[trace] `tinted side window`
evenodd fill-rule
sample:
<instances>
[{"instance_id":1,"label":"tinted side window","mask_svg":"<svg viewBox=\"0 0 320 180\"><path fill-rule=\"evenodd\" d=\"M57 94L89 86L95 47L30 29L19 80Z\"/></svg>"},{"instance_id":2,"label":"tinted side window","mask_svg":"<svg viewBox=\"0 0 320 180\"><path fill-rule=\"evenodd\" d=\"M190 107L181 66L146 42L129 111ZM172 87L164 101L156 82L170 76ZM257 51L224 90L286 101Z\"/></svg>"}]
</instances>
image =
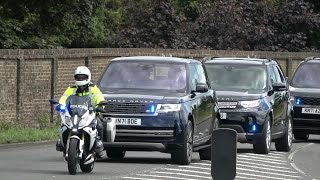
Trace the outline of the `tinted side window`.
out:
<instances>
[{"instance_id":1,"label":"tinted side window","mask_svg":"<svg viewBox=\"0 0 320 180\"><path fill-rule=\"evenodd\" d=\"M281 76L278 69L275 65L272 66L275 76L275 82L278 83L283 83L284 82L284 78L283 78L281 79ZM283 79L283 82L282 80Z\"/></svg>"},{"instance_id":2,"label":"tinted side window","mask_svg":"<svg viewBox=\"0 0 320 180\"><path fill-rule=\"evenodd\" d=\"M202 65L196 65L197 68L198 80L197 82L202 83L207 83L205 73Z\"/></svg>"},{"instance_id":3,"label":"tinted side window","mask_svg":"<svg viewBox=\"0 0 320 180\"><path fill-rule=\"evenodd\" d=\"M195 90L196 88L197 78L198 80L197 67L194 65L196 64L190 64L190 72L191 86L191 90Z\"/></svg>"},{"instance_id":4,"label":"tinted side window","mask_svg":"<svg viewBox=\"0 0 320 180\"><path fill-rule=\"evenodd\" d=\"M284 82L286 81L282 71L280 67L278 66L276 66L278 72L282 83L286 83Z\"/></svg>"},{"instance_id":5,"label":"tinted side window","mask_svg":"<svg viewBox=\"0 0 320 180\"><path fill-rule=\"evenodd\" d=\"M277 82L277 80L276 75L272 66L269 66L269 71L268 69L269 73L271 84L272 85Z\"/></svg>"},{"instance_id":6,"label":"tinted side window","mask_svg":"<svg viewBox=\"0 0 320 180\"><path fill-rule=\"evenodd\" d=\"M207 78L206 80L205 72L202 65L200 64L191 64L190 66L190 70L191 86L191 90L195 90L196 88L196 84L199 83L207 83Z\"/></svg>"}]
</instances>

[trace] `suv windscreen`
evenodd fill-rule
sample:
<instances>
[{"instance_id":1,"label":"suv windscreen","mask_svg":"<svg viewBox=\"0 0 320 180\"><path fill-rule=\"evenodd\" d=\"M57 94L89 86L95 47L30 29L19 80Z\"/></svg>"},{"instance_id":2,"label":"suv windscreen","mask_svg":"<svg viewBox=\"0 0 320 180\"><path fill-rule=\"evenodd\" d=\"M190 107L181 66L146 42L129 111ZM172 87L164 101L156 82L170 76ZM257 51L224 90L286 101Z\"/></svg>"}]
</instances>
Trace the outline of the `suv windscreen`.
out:
<instances>
[{"instance_id":1,"label":"suv windscreen","mask_svg":"<svg viewBox=\"0 0 320 180\"><path fill-rule=\"evenodd\" d=\"M131 62L112 62L108 67L101 80L100 85L101 88L106 90L119 89L125 90L126 89L159 90L165 90L179 92L186 92L187 83L186 76L187 74L186 69L186 65L181 63L170 63L154 62L135 61Z\"/></svg>"},{"instance_id":2,"label":"suv windscreen","mask_svg":"<svg viewBox=\"0 0 320 180\"><path fill-rule=\"evenodd\" d=\"M206 67L208 75L211 85L215 90L222 91L258 91L260 92L266 89L267 85L267 78L266 67L257 65L239 64L207 64Z\"/></svg>"},{"instance_id":3,"label":"suv windscreen","mask_svg":"<svg viewBox=\"0 0 320 180\"><path fill-rule=\"evenodd\" d=\"M320 88L320 63L303 63L305 64L301 64L296 71L292 79L291 84L293 87L302 88Z\"/></svg>"}]
</instances>

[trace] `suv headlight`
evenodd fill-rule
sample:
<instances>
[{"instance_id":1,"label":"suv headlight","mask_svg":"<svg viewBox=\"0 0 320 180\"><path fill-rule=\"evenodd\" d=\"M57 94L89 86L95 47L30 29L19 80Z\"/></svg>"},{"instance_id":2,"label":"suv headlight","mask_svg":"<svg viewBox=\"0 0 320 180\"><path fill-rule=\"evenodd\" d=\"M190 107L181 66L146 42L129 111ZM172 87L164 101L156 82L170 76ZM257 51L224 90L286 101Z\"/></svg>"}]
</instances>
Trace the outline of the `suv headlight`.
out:
<instances>
[{"instance_id":1,"label":"suv headlight","mask_svg":"<svg viewBox=\"0 0 320 180\"><path fill-rule=\"evenodd\" d=\"M247 108L251 108L260 106L260 100L255 100L251 101L239 101L239 104L243 107Z\"/></svg>"},{"instance_id":2,"label":"suv headlight","mask_svg":"<svg viewBox=\"0 0 320 180\"><path fill-rule=\"evenodd\" d=\"M295 103L295 97L291 96L290 97L290 101L293 106Z\"/></svg>"},{"instance_id":3,"label":"suv headlight","mask_svg":"<svg viewBox=\"0 0 320 180\"><path fill-rule=\"evenodd\" d=\"M181 107L181 104L158 104L157 107L156 112L159 113L164 113L173 112L180 111Z\"/></svg>"}]
</instances>

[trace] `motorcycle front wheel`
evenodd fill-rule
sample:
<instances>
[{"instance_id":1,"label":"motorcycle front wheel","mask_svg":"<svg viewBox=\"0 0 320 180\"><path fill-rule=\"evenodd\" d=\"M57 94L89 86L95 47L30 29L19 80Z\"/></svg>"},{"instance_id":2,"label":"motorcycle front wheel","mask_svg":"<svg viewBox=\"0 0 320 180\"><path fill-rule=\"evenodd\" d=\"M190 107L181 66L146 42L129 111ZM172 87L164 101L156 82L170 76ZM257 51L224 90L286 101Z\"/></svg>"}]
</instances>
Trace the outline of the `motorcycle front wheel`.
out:
<instances>
[{"instance_id":1,"label":"motorcycle front wheel","mask_svg":"<svg viewBox=\"0 0 320 180\"><path fill-rule=\"evenodd\" d=\"M78 163L79 163L79 159L78 144L79 140L77 139L72 138L71 140L70 138L68 153L68 168L69 174L74 175L77 173Z\"/></svg>"}]
</instances>

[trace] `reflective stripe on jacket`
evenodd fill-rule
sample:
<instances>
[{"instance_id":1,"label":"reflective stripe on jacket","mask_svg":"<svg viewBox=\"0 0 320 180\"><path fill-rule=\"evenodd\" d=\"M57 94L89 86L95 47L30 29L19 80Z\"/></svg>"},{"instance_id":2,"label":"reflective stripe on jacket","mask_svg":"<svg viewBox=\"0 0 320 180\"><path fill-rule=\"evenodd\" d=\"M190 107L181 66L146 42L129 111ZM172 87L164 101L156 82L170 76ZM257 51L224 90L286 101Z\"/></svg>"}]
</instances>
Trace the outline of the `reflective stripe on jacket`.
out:
<instances>
[{"instance_id":1,"label":"reflective stripe on jacket","mask_svg":"<svg viewBox=\"0 0 320 180\"><path fill-rule=\"evenodd\" d=\"M92 96L92 100L93 106L94 107L99 103L102 101L104 101L104 97L100 90L97 86L90 83L88 89L91 89ZM77 90L78 87L76 86L69 86L67 90L66 90L61 98L60 97L59 103L65 105L66 105L66 101L68 97L75 94ZM84 91L83 93L79 93L76 95L80 96L84 96L88 95L89 97L90 93L89 91Z\"/></svg>"}]
</instances>

